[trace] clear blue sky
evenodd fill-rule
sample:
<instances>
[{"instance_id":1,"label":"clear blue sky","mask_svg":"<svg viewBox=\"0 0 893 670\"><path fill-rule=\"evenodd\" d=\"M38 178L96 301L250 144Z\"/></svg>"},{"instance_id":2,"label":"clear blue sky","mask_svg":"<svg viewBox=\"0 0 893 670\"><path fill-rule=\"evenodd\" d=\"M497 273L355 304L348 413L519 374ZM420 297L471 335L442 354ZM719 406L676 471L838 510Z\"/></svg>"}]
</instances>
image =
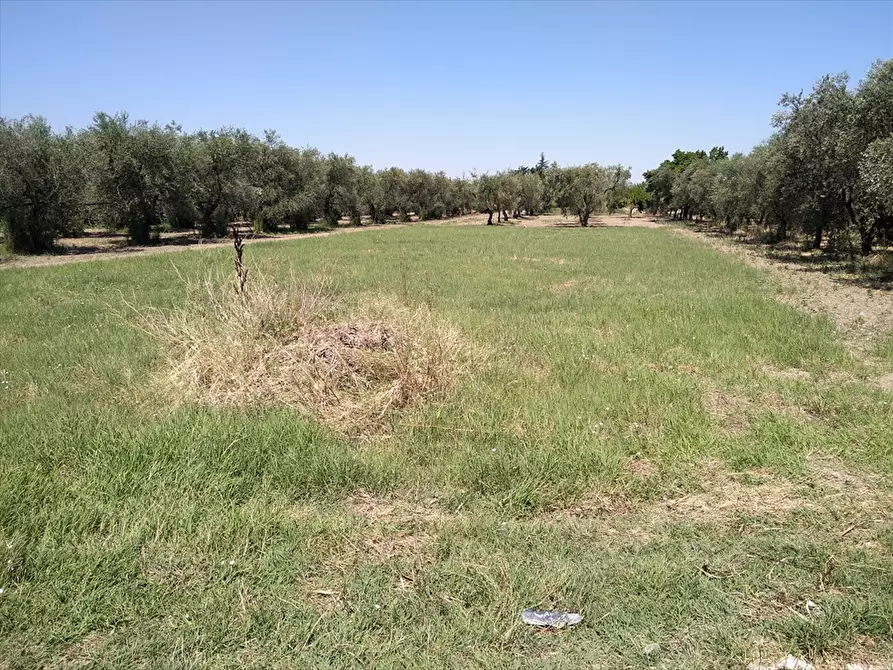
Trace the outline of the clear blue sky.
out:
<instances>
[{"instance_id":1,"label":"clear blue sky","mask_svg":"<svg viewBox=\"0 0 893 670\"><path fill-rule=\"evenodd\" d=\"M619 162L633 167L634 178L679 148L693 149L722 144L732 151L747 150L771 133L770 119L781 93L808 88L820 75L848 70L855 84L875 59L893 57L893 0L830 2L457 3L117 2L0 2L0 7L0 116L16 117L31 113L46 116L55 127L90 125L94 111L127 110L133 119L179 122L188 130L234 124L257 134L274 127L291 144L353 154L361 164L442 169L456 176L467 170L490 171L534 162L540 151L562 164Z\"/></svg>"}]
</instances>

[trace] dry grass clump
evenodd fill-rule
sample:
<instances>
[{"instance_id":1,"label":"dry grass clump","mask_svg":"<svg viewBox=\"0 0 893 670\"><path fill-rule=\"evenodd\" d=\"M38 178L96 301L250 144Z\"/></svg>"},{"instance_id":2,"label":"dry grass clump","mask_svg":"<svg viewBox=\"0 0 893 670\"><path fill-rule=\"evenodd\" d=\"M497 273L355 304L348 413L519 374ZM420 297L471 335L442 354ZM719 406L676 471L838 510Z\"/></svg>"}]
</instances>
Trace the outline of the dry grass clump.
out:
<instances>
[{"instance_id":1,"label":"dry grass clump","mask_svg":"<svg viewBox=\"0 0 893 670\"><path fill-rule=\"evenodd\" d=\"M440 506L437 498L431 498L421 501L414 501L398 498L381 498L364 490L360 490L346 501L346 505L349 512L369 522L382 521L404 525L421 525L434 523L452 519L458 516L448 512Z\"/></svg>"},{"instance_id":2,"label":"dry grass clump","mask_svg":"<svg viewBox=\"0 0 893 670\"><path fill-rule=\"evenodd\" d=\"M794 480L760 470L752 470L738 473L731 471L720 461L711 458L692 466L699 470L699 490L685 495L653 502L638 501L619 491L592 491L567 505L557 505L537 517L544 522L603 519L610 525L621 517L631 518L640 533L652 533L662 524L694 521L721 525L739 524L741 516L762 516L781 519L801 511L835 510L852 525L846 531L847 536L856 529L867 529L879 523L889 524L893 507L893 493L883 487L882 478L868 472L852 470L836 458L813 456L808 463L808 482ZM629 470L635 477L647 477L660 471L652 461L640 459L629 461Z\"/></svg>"},{"instance_id":3,"label":"dry grass clump","mask_svg":"<svg viewBox=\"0 0 893 670\"><path fill-rule=\"evenodd\" d=\"M746 430L748 423L747 413L751 405L750 401L745 397L732 392L719 389L712 384L708 384L703 394L702 402L707 412L723 429L728 435L739 435Z\"/></svg>"},{"instance_id":4,"label":"dry grass clump","mask_svg":"<svg viewBox=\"0 0 893 670\"><path fill-rule=\"evenodd\" d=\"M730 472L721 462L710 459L700 465L702 490L682 497L663 501L655 505L649 514L656 520L695 520L700 522L727 523L735 520L741 515L763 515L775 517L782 517L796 510L811 508L813 504L801 496L797 486L787 479L771 476L768 472L752 471L746 474L757 481L748 482L746 477Z\"/></svg>"},{"instance_id":5,"label":"dry grass clump","mask_svg":"<svg viewBox=\"0 0 893 670\"><path fill-rule=\"evenodd\" d=\"M146 328L161 340L168 362L166 382L174 386L181 398L214 406L233 407L286 405L316 417L342 432L360 432L380 427L391 411L417 405L446 392L472 361L471 352L456 330L442 323L425 307L408 308L392 300L377 299L354 305L335 299L325 287L300 285L279 286L255 277L240 294L225 282L209 281L182 309L145 315Z\"/></svg>"}]
</instances>

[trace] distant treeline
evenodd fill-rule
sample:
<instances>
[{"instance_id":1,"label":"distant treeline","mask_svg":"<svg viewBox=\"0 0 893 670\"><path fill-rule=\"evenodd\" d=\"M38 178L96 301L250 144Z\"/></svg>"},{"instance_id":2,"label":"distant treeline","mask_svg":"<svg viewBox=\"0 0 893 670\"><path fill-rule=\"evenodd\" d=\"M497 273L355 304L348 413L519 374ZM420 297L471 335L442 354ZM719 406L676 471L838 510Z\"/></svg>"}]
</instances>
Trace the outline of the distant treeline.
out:
<instances>
[{"instance_id":1,"label":"distant treeline","mask_svg":"<svg viewBox=\"0 0 893 670\"><path fill-rule=\"evenodd\" d=\"M131 243L146 244L161 230L195 229L204 237L223 236L230 221L249 220L261 231L277 231L284 227L302 231L318 220L332 226L347 217L351 223L382 223L390 219L409 220L411 215L422 221L477 212L488 213L488 222L538 213L557 205L587 225L591 213L621 205L627 193L630 170L621 166L604 167L594 164L562 169L542 156L534 166L467 178L451 178L440 172L391 168L377 171L357 164L351 155L322 154L314 148L290 148L274 131L266 131L262 139L236 128L186 133L177 124L162 125L130 121L128 115L97 113L90 128L54 133L44 118L0 119L0 212L7 246L16 253L41 253L51 250L57 237L77 235L90 226L127 231Z\"/></svg>"},{"instance_id":2,"label":"distant treeline","mask_svg":"<svg viewBox=\"0 0 893 670\"><path fill-rule=\"evenodd\" d=\"M681 219L705 218L730 229L749 224L764 226L770 239L778 241L794 234L807 237L815 249L824 243L839 251L851 251L855 239L862 254L869 254L876 244L893 244L893 60L876 62L856 89L847 89L847 75L824 76L809 94L784 94L773 122L777 132L749 153L730 156L720 146L710 151L679 151L655 169L645 173L646 199L650 207Z\"/></svg>"},{"instance_id":3,"label":"distant treeline","mask_svg":"<svg viewBox=\"0 0 893 670\"><path fill-rule=\"evenodd\" d=\"M645 176L644 184L630 185L630 170L620 165L561 167L542 156L536 164L486 175L452 179L441 172L358 166L353 157L287 146L273 130L259 138L235 128L185 133L180 126L131 122L127 114L96 114L90 128L54 133L44 118L0 119L0 222L7 247L18 254L50 251L59 236L77 235L90 226L127 231L131 243L145 244L162 230L197 230L203 237L223 236L230 221L249 220L261 231L302 230L319 221L331 226L346 218L354 224L416 219L424 221L474 212L488 213L488 223L542 212L556 206L587 226L591 214L624 206L685 219L704 218L732 229L740 225L762 225L774 239L806 234L817 248L826 240L839 249L858 241L862 253L869 254L876 243L893 244L893 60L874 63L864 81L850 91L846 75L824 76L809 94L783 95L775 120L776 133L748 154L729 155L721 146L707 151L679 151Z\"/></svg>"}]
</instances>

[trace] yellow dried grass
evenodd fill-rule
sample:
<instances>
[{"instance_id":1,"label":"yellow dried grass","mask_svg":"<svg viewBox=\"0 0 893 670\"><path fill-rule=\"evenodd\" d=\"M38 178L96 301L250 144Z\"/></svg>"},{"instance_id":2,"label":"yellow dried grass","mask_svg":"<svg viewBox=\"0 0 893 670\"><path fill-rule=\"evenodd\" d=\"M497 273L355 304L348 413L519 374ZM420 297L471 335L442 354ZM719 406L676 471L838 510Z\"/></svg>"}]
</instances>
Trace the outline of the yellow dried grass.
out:
<instances>
[{"instance_id":1,"label":"yellow dried grass","mask_svg":"<svg viewBox=\"0 0 893 670\"><path fill-rule=\"evenodd\" d=\"M167 363L162 379L180 399L219 407L288 406L315 417L337 430L347 433L365 432L383 427L392 411L418 405L447 392L475 358L457 330L441 322L426 306L407 307L392 299L378 298L353 304L335 299L326 285L277 285L257 275L239 295L228 282L210 280L190 289L185 307L171 311L156 310L143 314L144 328L161 340Z\"/></svg>"}]
</instances>

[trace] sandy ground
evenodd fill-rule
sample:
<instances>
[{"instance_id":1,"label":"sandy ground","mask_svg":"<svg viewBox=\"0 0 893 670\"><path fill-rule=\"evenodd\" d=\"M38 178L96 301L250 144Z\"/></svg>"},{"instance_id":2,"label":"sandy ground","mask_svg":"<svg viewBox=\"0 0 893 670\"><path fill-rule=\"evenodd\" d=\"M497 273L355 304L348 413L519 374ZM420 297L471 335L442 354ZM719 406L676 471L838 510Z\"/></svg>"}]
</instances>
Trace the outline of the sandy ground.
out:
<instances>
[{"instance_id":1,"label":"sandy ground","mask_svg":"<svg viewBox=\"0 0 893 670\"><path fill-rule=\"evenodd\" d=\"M592 216L589 221L589 225L594 228L603 227L630 227L656 228L664 227L653 218L636 213L631 218L624 214L618 214ZM550 226L561 227L580 227L577 217L565 217L559 214L548 214L533 218L520 220L517 224L523 227L546 227Z\"/></svg>"}]
</instances>

